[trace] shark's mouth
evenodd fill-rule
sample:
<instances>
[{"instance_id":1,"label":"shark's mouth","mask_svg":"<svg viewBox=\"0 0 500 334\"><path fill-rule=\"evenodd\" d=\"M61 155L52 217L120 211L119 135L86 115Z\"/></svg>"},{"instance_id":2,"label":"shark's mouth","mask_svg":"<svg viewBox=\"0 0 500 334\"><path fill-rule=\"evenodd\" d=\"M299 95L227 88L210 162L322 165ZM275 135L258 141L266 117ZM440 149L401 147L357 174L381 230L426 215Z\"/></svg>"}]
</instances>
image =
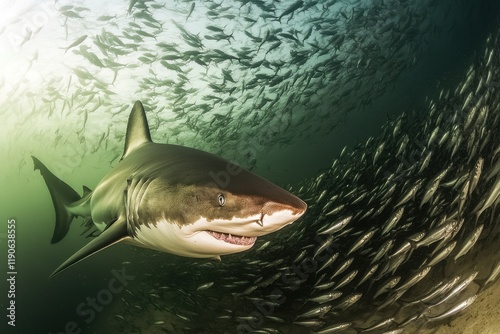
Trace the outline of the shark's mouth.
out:
<instances>
[{"instance_id":1,"label":"shark's mouth","mask_svg":"<svg viewBox=\"0 0 500 334\"><path fill-rule=\"evenodd\" d=\"M255 237L249 237L241 236L225 233L208 230L206 232L215 238L231 244L247 246L252 245L254 244L257 238Z\"/></svg>"}]
</instances>

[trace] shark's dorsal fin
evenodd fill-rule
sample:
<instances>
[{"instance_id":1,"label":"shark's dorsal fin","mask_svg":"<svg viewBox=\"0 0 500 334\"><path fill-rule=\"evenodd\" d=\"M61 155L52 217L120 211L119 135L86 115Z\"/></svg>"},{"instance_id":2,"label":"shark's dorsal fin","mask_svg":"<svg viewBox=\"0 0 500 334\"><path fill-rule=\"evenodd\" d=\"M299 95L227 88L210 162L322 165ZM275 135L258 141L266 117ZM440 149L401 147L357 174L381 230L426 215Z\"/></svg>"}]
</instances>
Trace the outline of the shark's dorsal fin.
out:
<instances>
[{"instance_id":1,"label":"shark's dorsal fin","mask_svg":"<svg viewBox=\"0 0 500 334\"><path fill-rule=\"evenodd\" d=\"M126 134L125 142L124 151L123 155L121 159L125 158L131 152L138 147L148 142L152 142L149 129L148 123L142 103L140 101L136 101L129 116Z\"/></svg>"}]
</instances>

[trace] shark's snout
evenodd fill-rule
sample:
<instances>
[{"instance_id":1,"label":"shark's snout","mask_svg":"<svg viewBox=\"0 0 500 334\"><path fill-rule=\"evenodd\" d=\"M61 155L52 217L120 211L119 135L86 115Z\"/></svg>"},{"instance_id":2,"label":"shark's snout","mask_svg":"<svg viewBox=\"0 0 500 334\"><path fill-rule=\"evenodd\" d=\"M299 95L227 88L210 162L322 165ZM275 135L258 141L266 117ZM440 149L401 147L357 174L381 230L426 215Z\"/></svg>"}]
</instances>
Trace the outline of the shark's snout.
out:
<instances>
[{"instance_id":1,"label":"shark's snout","mask_svg":"<svg viewBox=\"0 0 500 334\"><path fill-rule=\"evenodd\" d=\"M279 229L293 222L302 216L305 212L307 208L307 204L298 198L293 196L292 200L287 203L268 202L263 206L262 211L261 219L259 223L261 226L260 230L263 232L270 233Z\"/></svg>"},{"instance_id":2,"label":"shark's snout","mask_svg":"<svg viewBox=\"0 0 500 334\"><path fill-rule=\"evenodd\" d=\"M307 208L307 204L298 198L294 196L286 203L268 202L263 206L262 211L263 215L272 215L277 212L284 211L290 211L293 215L298 217L302 216L305 212Z\"/></svg>"}]
</instances>

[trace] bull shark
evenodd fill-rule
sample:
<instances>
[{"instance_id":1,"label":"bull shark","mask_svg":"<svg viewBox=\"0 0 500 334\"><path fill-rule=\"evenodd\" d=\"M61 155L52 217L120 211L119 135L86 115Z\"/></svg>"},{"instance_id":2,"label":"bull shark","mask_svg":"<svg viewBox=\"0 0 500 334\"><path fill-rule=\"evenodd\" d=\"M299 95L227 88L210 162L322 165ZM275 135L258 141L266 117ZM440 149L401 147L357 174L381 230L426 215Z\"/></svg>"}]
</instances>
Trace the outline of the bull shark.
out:
<instances>
[{"instance_id":1,"label":"bull shark","mask_svg":"<svg viewBox=\"0 0 500 334\"><path fill-rule=\"evenodd\" d=\"M259 176L220 157L197 149L178 145L156 143L152 141L146 116L142 103L137 100L132 109L128 121L123 155L117 165L97 185L93 191L84 186L82 196L52 173L41 161L32 156L35 170L39 170L49 190L56 213L56 223L51 243L57 243L65 237L69 230L71 222L77 217L83 217L101 233L64 262L52 273L51 277L84 259L110 246L121 242L186 257L220 259L221 255L236 253L250 249L258 237L274 232L295 221L305 213L308 205L299 198Z\"/></svg>"}]
</instances>

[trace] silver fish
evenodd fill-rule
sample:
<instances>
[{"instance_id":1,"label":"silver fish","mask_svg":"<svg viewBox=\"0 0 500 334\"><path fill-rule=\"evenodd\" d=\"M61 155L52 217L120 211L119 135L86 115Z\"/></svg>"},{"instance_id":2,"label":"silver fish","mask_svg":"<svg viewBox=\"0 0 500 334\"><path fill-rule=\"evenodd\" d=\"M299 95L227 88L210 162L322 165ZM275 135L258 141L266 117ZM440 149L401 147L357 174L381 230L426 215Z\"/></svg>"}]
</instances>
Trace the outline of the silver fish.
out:
<instances>
[{"instance_id":1,"label":"silver fish","mask_svg":"<svg viewBox=\"0 0 500 334\"><path fill-rule=\"evenodd\" d=\"M482 224L478 226L477 226L471 234L465 239L461 248L457 253L454 258L455 261L462 256L463 256L469 252L469 251L475 244L479 238L482 232L484 225Z\"/></svg>"},{"instance_id":2,"label":"silver fish","mask_svg":"<svg viewBox=\"0 0 500 334\"><path fill-rule=\"evenodd\" d=\"M464 300L449 310L441 314L434 316L426 316L426 317L429 322L434 321L438 321L444 319L464 310L472 304L477 299L478 295L474 295Z\"/></svg>"},{"instance_id":3,"label":"silver fish","mask_svg":"<svg viewBox=\"0 0 500 334\"><path fill-rule=\"evenodd\" d=\"M321 304L337 299L342 296L343 293L339 291L332 291L328 293L317 297L310 298L307 300Z\"/></svg>"},{"instance_id":4,"label":"silver fish","mask_svg":"<svg viewBox=\"0 0 500 334\"><path fill-rule=\"evenodd\" d=\"M345 322L347 323L342 323L331 325L319 331L314 332L314 333L319 334L331 334L341 332L351 327L352 326L352 322Z\"/></svg>"},{"instance_id":5,"label":"silver fish","mask_svg":"<svg viewBox=\"0 0 500 334\"><path fill-rule=\"evenodd\" d=\"M352 218L352 216L348 216L333 224L328 228L322 231L318 232L318 234L332 234L341 230L346 226L348 225Z\"/></svg>"}]
</instances>

